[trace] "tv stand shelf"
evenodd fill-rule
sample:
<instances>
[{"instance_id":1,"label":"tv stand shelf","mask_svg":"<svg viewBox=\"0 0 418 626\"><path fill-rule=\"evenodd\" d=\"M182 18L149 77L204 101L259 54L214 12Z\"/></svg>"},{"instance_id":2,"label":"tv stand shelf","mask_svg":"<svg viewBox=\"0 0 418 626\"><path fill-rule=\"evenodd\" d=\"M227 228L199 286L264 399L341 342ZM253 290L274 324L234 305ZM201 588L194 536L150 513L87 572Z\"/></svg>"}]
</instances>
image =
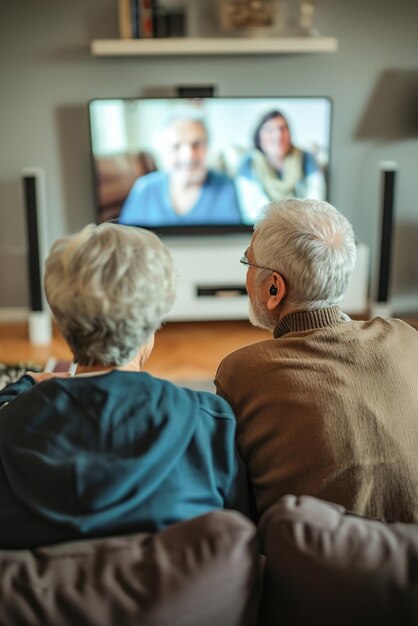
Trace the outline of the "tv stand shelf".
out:
<instances>
[{"instance_id":1,"label":"tv stand shelf","mask_svg":"<svg viewBox=\"0 0 418 626\"><path fill-rule=\"evenodd\" d=\"M312 37L300 37L288 38L280 37L272 38L249 38L239 37L229 38L225 37L217 38L185 38L127 39L101 40L94 40L91 44L91 51L93 56L160 56L175 55L179 56L196 55L255 55L335 52L338 48L338 41L334 38Z\"/></svg>"}]
</instances>

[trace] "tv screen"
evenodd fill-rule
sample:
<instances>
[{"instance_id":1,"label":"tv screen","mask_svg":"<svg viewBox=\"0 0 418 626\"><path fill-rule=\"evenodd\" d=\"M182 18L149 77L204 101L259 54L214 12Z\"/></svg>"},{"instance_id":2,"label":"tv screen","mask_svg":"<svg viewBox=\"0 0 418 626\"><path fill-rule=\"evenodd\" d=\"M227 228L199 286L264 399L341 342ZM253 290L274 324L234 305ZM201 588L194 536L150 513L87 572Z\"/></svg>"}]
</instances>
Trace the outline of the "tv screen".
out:
<instances>
[{"instance_id":1,"label":"tv screen","mask_svg":"<svg viewBox=\"0 0 418 626\"><path fill-rule=\"evenodd\" d=\"M90 130L97 216L99 222L112 219L121 223L149 228L163 234L185 232L229 232L250 230L264 205L271 201L289 197L328 199L331 114L331 101L325 97L231 97L213 98L196 98L96 99L89 103Z\"/></svg>"}]
</instances>

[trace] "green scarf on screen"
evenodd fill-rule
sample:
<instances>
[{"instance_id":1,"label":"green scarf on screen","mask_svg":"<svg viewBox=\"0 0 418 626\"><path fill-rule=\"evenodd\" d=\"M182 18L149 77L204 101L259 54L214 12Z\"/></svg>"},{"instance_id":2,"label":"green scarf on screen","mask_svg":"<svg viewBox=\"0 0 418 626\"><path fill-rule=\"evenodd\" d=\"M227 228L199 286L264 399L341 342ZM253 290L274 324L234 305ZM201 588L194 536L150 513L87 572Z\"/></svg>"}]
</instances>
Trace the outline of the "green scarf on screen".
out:
<instances>
[{"instance_id":1,"label":"green scarf on screen","mask_svg":"<svg viewBox=\"0 0 418 626\"><path fill-rule=\"evenodd\" d=\"M285 158L283 162L282 179L277 178L277 173L267 160L265 156L260 150L256 149L252 152L252 166L255 174L260 183L270 200L278 200L295 196L297 182L303 179L302 158L302 151L297 148L293 147L291 151Z\"/></svg>"}]
</instances>

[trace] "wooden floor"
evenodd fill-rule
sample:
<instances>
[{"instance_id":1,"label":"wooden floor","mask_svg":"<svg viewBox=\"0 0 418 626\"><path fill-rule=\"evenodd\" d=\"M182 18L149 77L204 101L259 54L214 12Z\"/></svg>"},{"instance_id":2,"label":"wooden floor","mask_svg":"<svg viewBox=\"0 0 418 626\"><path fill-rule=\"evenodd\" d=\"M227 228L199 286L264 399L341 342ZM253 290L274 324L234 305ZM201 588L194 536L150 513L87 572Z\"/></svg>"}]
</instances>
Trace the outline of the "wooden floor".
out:
<instances>
[{"instance_id":1,"label":"wooden floor","mask_svg":"<svg viewBox=\"0 0 418 626\"><path fill-rule=\"evenodd\" d=\"M154 350L144 369L159 377L175 380L204 380L213 377L222 358L238 347L271 337L270 333L253 327L247 321L224 321L220 322L207 322L169 323L157 332ZM71 359L71 353L65 342L55 329L52 345L41 347L29 344L26 324L0 325L0 363L12 364L22 362L30 362L43 366L51 356L61 359Z\"/></svg>"},{"instance_id":2,"label":"wooden floor","mask_svg":"<svg viewBox=\"0 0 418 626\"><path fill-rule=\"evenodd\" d=\"M159 377L175 381L192 380L205 380L213 377L222 358L241 346L272 337L270 333L253 327L246 321L218 321L216 322L197 322L169 323L157 332L154 350L144 369ZM43 348L29 344L26 324L0 325L0 362L10 364L27 361L43 366L51 355L59 359L71 359L70 349L55 329L52 344ZM418 317L407 316L402 319L418 328Z\"/></svg>"}]
</instances>

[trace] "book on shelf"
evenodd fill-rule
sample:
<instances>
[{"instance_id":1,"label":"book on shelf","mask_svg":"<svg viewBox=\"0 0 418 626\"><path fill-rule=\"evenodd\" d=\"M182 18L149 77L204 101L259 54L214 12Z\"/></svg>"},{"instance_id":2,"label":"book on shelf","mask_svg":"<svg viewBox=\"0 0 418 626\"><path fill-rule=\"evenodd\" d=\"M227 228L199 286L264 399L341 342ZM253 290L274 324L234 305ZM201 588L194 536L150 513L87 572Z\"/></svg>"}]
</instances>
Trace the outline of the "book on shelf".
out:
<instances>
[{"instance_id":1,"label":"book on shelf","mask_svg":"<svg viewBox=\"0 0 418 626\"><path fill-rule=\"evenodd\" d=\"M118 0L119 28L119 36L123 39L128 39L139 38L141 35L141 8L140 4L142 0Z\"/></svg>"},{"instance_id":2,"label":"book on shelf","mask_svg":"<svg viewBox=\"0 0 418 626\"><path fill-rule=\"evenodd\" d=\"M159 0L118 0L119 28L119 34L122 39L142 38L147 39L152 38L175 37L181 37L185 35L185 10L180 7L175 8L165 5L163 1Z\"/></svg>"},{"instance_id":3,"label":"book on shelf","mask_svg":"<svg viewBox=\"0 0 418 626\"><path fill-rule=\"evenodd\" d=\"M142 38L150 38L154 37L154 25L153 18L154 8L152 0L138 0L139 16L139 36Z\"/></svg>"},{"instance_id":4,"label":"book on shelf","mask_svg":"<svg viewBox=\"0 0 418 626\"><path fill-rule=\"evenodd\" d=\"M132 38L140 38L140 27L141 13L140 0L131 0L131 22Z\"/></svg>"},{"instance_id":5,"label":"book on shelf","mask_svg":"<svg viewBox=\"0 0 418 626\"><path fill-rule=\"evenodd\" d=\"M125 39L132 39L132 30L131 7L131 0L118 0L118 8L119 30L119 34L120 38Z\"/></svg>"}]
</instances>

